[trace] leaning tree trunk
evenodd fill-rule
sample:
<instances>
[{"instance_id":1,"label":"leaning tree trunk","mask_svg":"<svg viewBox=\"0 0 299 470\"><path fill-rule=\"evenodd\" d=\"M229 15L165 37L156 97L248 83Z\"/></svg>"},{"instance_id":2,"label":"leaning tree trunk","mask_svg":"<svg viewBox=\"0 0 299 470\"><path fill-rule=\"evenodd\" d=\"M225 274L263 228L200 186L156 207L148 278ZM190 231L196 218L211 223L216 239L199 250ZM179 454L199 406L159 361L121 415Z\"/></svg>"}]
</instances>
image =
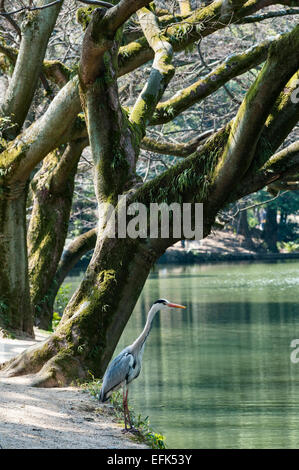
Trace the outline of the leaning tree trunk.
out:
<instances>
[{"instance_id":1,"label":"leaning tree trunk","mask_svg":"<svg viewBox=\"0 0 299 470\"><path fill-rule=\"evenodd\" d=\"M97 236L96 229L92 229L80 235L73 241L68 246L63 253L55 275L45 295L45 302L43 302L42 308L43 316L48 318L49 320L53 318L54 304L56 296L65 278L71 270L82 257L84 255L95 247Z\"/></svg>"},{"instance_id":2,"label":"leaning tree trunk","mask_svg":"<svg viewBox=\"0 0 299 470\"><path fill-rule=\"evenodd\" d=\"M76 379L86 379L90 371L96 376L102 376L134 307L153 264L163 251L162 245L154 250L149 245L133 239L106 238L98 240L93 257L80 287L73 296L55 333L42 344L35 345L20 356L5 364L4 373L10 376L31 373L36 373L32 386L61 386L67 384Z\"/></svg>"},{"instance_id":3,"label":"leaning tree trunk","mask_svg":"<svg viewBox=\"0 0 299 470\"><path fill-rule=\"evenodd\" d=\"M237 234L242 235L243 235L244 239L242 242L243 246L248 248L249 249L253 249L254 247L251 236L250 229L248 222L247 210L244 210L240 212L237 225Z\"/></svg>"},{"instance_id":4,"label":"leaning tree trunk","mask_svg":"<svg viewBox=\"0 0 299 470\"><path fill-rule=\"evenodd\" d=\"M20 188L14 187L6 188L2 185L2 191L0 195L0 330L5 333L13 330L18 333L23 332L33 337L33 322L29 292L28 267L26 237L26 196L27 192L22 184Z\"/></svg>"},{"instance_id":5,"label":"leaning tree trunk","mask_svg":"<svg viewBox=\"0 0 299 470\"><path fill-rule=\"evenodd\" d=\"M73 196L74 182L77 166L82 150L87 144L87 139L80 139L69 144L62 155L57 151L51 153L44 161L42 168L35 176L31 184L34 197L34 203L28 231L29 274L31 298L34 316L36 323L40 328L48 330L51 325L53 311L48 308L48 292L55 276L66 239Z\"/></svg>"}]
</instances>

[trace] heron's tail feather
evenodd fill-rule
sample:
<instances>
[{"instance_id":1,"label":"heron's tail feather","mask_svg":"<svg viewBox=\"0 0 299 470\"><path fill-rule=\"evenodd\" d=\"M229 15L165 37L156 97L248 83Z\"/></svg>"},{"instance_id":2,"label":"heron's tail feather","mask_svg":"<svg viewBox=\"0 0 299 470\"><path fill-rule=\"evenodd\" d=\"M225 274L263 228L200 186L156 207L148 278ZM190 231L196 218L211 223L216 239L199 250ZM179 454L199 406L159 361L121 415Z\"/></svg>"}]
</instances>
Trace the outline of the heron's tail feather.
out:
<instances>
[{"instance_id":1,"label":"heron's tail feather","mask_svg":"<svg viewBox=\"0 0 299 470\"><path fill-rule=\"evenodd\" d=\"M100 402L104 403L105 402L109 399L109 395L108 397L107 394L104 392L103 387L100 392L98 397Z\"/></svg>"}]
</instances>

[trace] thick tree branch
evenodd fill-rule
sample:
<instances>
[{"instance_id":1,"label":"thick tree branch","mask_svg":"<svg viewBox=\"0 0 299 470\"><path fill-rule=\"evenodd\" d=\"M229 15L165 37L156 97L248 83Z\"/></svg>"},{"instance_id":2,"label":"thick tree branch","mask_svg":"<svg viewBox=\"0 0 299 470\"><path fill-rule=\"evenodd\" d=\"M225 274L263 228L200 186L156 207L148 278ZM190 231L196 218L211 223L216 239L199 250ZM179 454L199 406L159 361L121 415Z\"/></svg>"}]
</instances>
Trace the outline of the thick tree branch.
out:
<instances>
[{"instance_id":1,"label":"thick tree branch","mask_svg":"<svg viewBox=\"0 0 299 470\"><path fill-rule=\"evenodd\" d=\"M32 264L31 278L31 282L33 293L33 299L36 310L40 307L43 312L42 316L38 315L40 323L47 328L51 322L53 315L53 309L55 298L59 289L65 278L71 270L82 257L82 256L95 247L97 236L97 232L95 228L79 236L72 241L63 252L57 268L57 260L51 260L52 268L57 269L50 285L46 281L45 284L49 286L46 290L34 289L33 285L36 277L37 285L41 284L38 275L43 276L49 272L45 265L40 266L40 273L34 271L34 264ZM55 251L55 255L58 250L60 254L62 249L59 249L58 245L60 241L64 242L60 236L61 240L56 240L57 246Z\"/></svg>"},{"instance_id":2,"label":"thick tree branch","mask_svg":"<svg viewBox=\"0 0 299 470\"><path fill-rule=\"evenodd\" d=\"M203 133L186 143L179 143L175 144L171 142L158 140L153 139L145 136L141 142L141 148L159 154L175 156L183 158L188 156L192 153L196 151L199 146L209 137L214 133L214 130L210 130Z\"/></svg>"},{"instance_id":3,"label":"thick tree branch","mask_svg":"<svg viewBox=\"0 0 299 470\"><path fill-rule=\"evenodd\" d=\"M136 137L119 102L116 67L119 42L119 35L115 35L116 31L111 32L112 27L109 21L114 21L114 15L107 17L108 13L116 11L114 7L107 11L96 9L93 14L84 36L79 72L81 101L85 116L95 169L94 175L97 198L100 203L108 199L111 201L124 191L124 184L128 187L135 182L136 175L135 171L137 155ZM121 2L117 4L123 7L126 2ZM132 2L136 6L138 2Z\"/></svg>"},{"instance_id":4,"label":"thick tree branch","mask_svg":"<svg viewBox=\"0 0 299 470\"><path fill-rule=\"evenodd\" d=\"M6 44L3 38L1 38L0 43L0 54L2 54L7 60L10 65L10 66L14 67L17 59L18 50L15 48ZM1 60L0 64L0 68L5 75L7 72L7 66L3 61L3 64Z\"/></svg>"},{"instance_id":5,"label":"thick tree branch","mask_svg":"<svg viewBox=\"0 0 299 470\"><path fill-rule=\"evenodd\" d=\"M68 133L77 115L81 111L81 106L78 91L78 78L75 77L59 92L51 103L43 116L36 121L13 141L0 155L0 168L7 182L13 183L22 181L25 182L36 165L51 151L63 143L68 141L70 137Z\"/></svg>"},{"instance_id":6,"label":"thick tree branch","mask_svg":"<svg viewBox=\"0 0 299 470\"><path fill-rule=\"evenodd\" d=\"M43 73L47 79L59 86L60 88L66 84L70 80L71 76L71 69L61 62L57 60L44 60L42 69Z\"/></svg>"},{"instance_id":7,"label":"thick tree branch","mask_svg":"<svg viewBox=\"0 0 299 470\"><path fill-rule=\"evenodd\" d=\"M114 4L110 3L100 0L77 0L80 2L85 4L92 5L100 7L110 8L114 7Z\"/></svg>"},{"instance_id":8,"label":"thick tree branch","mask_svg":"<svg viewBox=\"0 0 299 470\"><path fill-rule=\"evenodd\" d=\"M80 63L80 70L79 74L82 85L88 86L94 82L104 68L103 59L104 54L111 49L118 28L122 26L127 19L140 8L149 3L148 0L122 0L112 8L106 9L97 9L93 10L91 19L85 32L82 48Z\"/></svg>"},{"instance_id":9,"label":"thick tree branch","mask_svg":"<svg viewBox=\"0 0 299 470\"><path fill-rule=\"evenodd\" d=\"M61 62L57 60L44 60L42 67L42 72L47 79L61 87L67 83L71 77L71 69ZM0 46L0 53L4 55L8 60L10 64L14 67L16 63L18 55L18 49L7 45L3 39L1 39ZM6 73L6 68L2 68L3 73ZM1 69L1 62L0 67Z\"/></svg>"},{"instance_id":10,"label":"thick tree branch","mask_svg":"<svg viewBox=\"0 0 299 470\"><path fill-rule=\"evenodd\" d=\"M55 5L60 4L64 1L62 0L55 0L45 5L39 6L34 7L29 5L28 6L24 6L16 10L11 11L7 12L0 11L0 16L8 16L12 15L25 11L29 11L29 12L41 10L46 9Z\"/></svg>"},{"instance_id":11,"label":"thick tree branch","mask_svg":"<svg viewBox=\"0 0 299 470\"><path fill-rule=\"evenodd\" d=\"M272 156L262 168L261 171L271 171L276 174L279 174L282 179L286 178L293 175L294 173L298 173L299 169L299 139L285 148L281 150Z\"/></svg>"},{"instance_id":12,"label":"thick tree branch","mask_svg":"<svg viewBox=\"0 0 299 470\"><path fill-rule=\"evenodd\" d=\"M269 161L265 164L261 171L270 171L275 174L279 175L278 181L285 181L297 179L299 171L299 139L271 157Z\"/></svg>"},{"instance_id":13,"label":"thick tree branch","mask_svg":"<svg viewBox=\"0 0 299 470\"><path fill-rule=\"evenodd\" d=\"M274 192L276 193L282 190L285 191L295 191L299 190L299 181L297 182L286 181L282 180L278 180L277 182L270 184L267 188L268 191L272 193Z\"/></svg>"},{"instance_id":14,"label":"thick tree branch","mask_svg":"<svg viewBox=\"0 0 299 470\"><path fill-rule=\"evenodd\" d=\"M247 93L232 125L229 138L221 160L217 166L215 174L215 187L213 191L214 202L219 199L224 197L229 194L231 185L235 178L240 178L248 169L254 156L257 144L267 118L278 96L288 81L299 67L299 58L298 54L299 40L299 26L296 26L291 33L285 35L277 42L270 47L268 58L262 70L256 80Z\"/></svg>"},{"instance_id":15,"label":"thick tree branch","mask_svg":"<svg viewBox=\"0 0 299 470\"><path fill-rule=\"evenodd\" d=\"M87 137L83 138L77 139L69 143L66 148L62 156L59 160L52 173L51 192L57 194L63 194L70 174L71 174L73 169L77 166L78 161L85 147L87 147L89 142Z\"/></svg>"},{"instance_id":16,"label":"thick tree branch","mask_svg":"<svg viewBox=\"0 0 299 470\"><path fill-rule=\"evenodd\" d=\"M278 41L273 40L267 40L262 43L250 48L242 53L229 56L223 63L218 66L207 75L186 88L177 92L176 95L164 102L158 104L156 110L150 124L160 124L168 122L194 104L210 95L226 83L231 79L242 74L266 60L267 54L271 43Z\"/></svg>"},{"instance_id":17,"label":"thick tree branch","mask_svg":"<svg viewBox=\"0 0 299 470\"><path fill-rule=\"evenodd\" d=\"M179 0L179 4L180 10L181 15L188 15L190 14L192 10L191 7L190 0Z\"/></svg>"},{"instance_id":18,"label":"thick tree branch","mask_svg":"<svg viewBox=\"0 0 299 470\"><path fill-rule=\"evenodd\" d=\"M150 3L150 0L120 0L114 7L108 10L106 15L108 28L110 32L115 33L117 29L121 26L130 18L132 14L136 13L137 11Z\"/></svg>"},{"instance_id":19,"label":"thick tree branch","mask_svg":"<svg viewBox=\"0 0 299 470\"><path fill-rule=\"evenodd\" d=\"M255 172L245 176L236 190L232 194L229 200L231 202L254 192L255 192L272 183L290 179L299 173L299 141L297 141L272 156L263 167Z\"/></svg>"},{"instance_id":20,"label":"thick tree branch","mask_svg":"<svg viewBox=\"0 0 299 470\"><path fill-rule=\"evenodd\" d=\"M298 15L299 13L299 9L290 9L286 10L272 11L262 14L260 14L246 17L241 19L236 22L236 24L242 24L257 23L265 20L274 18L287 16Z\"/></svg>"},{"instance_id":21,"label":"thick tree branch","mask_svg":"<svg viewBox=\"0 0 299 470\"><path fill-rule=\"evenodd\" d=\"M86 144L84 140L77 140L68 144L65 149L56 150L52 152L44 159L42 167L35 175L31 183L31 187L33 195L33 207L27 234L30 287L31 297L34 314L40 319L40 327L47 329L51 323L53 311L47 311L46 306L48 301L47 294L49 288L56 273L65 242L72 203L72 199L74 187L74 180L81 153Z\"/></svg>"},{"instance_id":22,"label":"thick tree branch","mask_svg":"<svg viewBox=\"0 0 299 470\"><path fill-rule=\"evenodd\" d=\"M138 98L130 114L130 121L142 127L142 132L145 133L146 127L152 116L156 106L163 94L174 73L174 68L171 64L173 51L168 39L164 36L161 33L156 16L148 8L142 8L137 13L139 21L145 36L154 53L154 60L151 72L147 83Z\"/></svg>"},{"instance_id":23,"label":"thick tree branch","mask_svg":"<svg viewBox=\"0 0 299 470\"><path fill-rule=\"evenodd\" d=\"M264 128L257 144L255 156L247 173L253 172L257 169L261 168L282 144L292 130L296 125L299 119L299 102L293 99L294 94L298 88L299 78L299 72L298 70L286 85L276 101L268 117Z\"/></svg>"},{"instance_id":24,"label":"thick tree branch","mask_svg":"<svg viewBox=\"0 0 299 470\"><path fill-rule=\"evenodd\" d=\"M49 0L43 0L43 5L39 6L39 11L34 12L33 17L27 17L22 26L22 37L19 51L11 80L7 89L5 98L1 106L1 115L10 117L15 126L15 135L22 126L30 106L40 73L49 38L55 24L62 2L57 3L51 8L40 9L41 7L50 5Z\"/></svg>"},{"instance_id":25,"label":"thick tree branch","mask_svg":"<svg viewBox=\"0 0 299 470\"><path fill-rule=\"evenodd\" d=\"M54 282L58 287L57 292L64 279L69 272L76 264L82 257L82 256L95 247L97 236L97 230L98 229L94 228L80 235L73 240L67 247L64 251L60 260Z\"/></svg>"},{"instance_id":26,"label":"thick tree branch","mask_svg":"<svg viewBox=\"0 0 299 470\"><path fill-rule=\"evenodd\" d=\"M292 99L292 93L298 88L298 76L299 72L297 72L288 83L284 90L278 98L266 122L263 130L256 147L254 158L250 167L242 179L236 190L233 190L228 201L229 202L235 201L244 196L260 189L274 180L280 179L280 174L274 174L270 171L264 172L264 167L284 141L299 120L299 104ZM288 175L288 180L296 176L292 172L292 176Z\"/></svg>"},{"instance_id":27,"label":"thick tree branch","mask_svg":"<svg viewBox=\"0 0 299 470\"><path fill-rule=\"evenodd\" d=\"M239 8L231 15L224 20L220 20L222 5L222 0L212 2L212 4L204 8L201 7L197 9L189 16L181 22L167 26L162 32L169 40L175 52L184 50L189 45L229 25L270 5L274 5L279 4L293 6L298 6L297 1L285 0L278 1L274 0L249 0L243 7ZM144 37L120 48L119 59L119 74L122 75L131 71L148 61L153 59L154 54Z\"/></svg>"}]
</instances>

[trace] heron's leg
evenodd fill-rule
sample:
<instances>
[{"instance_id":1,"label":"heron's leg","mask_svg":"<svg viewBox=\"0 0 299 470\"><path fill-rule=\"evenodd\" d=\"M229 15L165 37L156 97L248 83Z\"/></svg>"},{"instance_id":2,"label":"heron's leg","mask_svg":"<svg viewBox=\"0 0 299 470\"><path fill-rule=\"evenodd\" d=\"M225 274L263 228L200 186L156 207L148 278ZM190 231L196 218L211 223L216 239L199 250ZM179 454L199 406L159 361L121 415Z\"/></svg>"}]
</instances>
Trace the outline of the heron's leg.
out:
<instances>
[{"instance_id":1,"label":"heron's leg","mask_svg":"<svg viewBox=\"0 0 299 470\"><path fill-rule=\"evenodd\" d=\"M127 424L126 407L126 403L125 392L124 388L126 387L123 387L123 408L124 416L125 430L123 431L127 431L128 427L127 429ZM126 394L127 396L127 393Z\"/></svg>"},{"instance_id":2,"label":"heron's leg","mask_svg":"<svg viewBox=\"0 0 299 470\"><path fill-rule=\"evenodd\" d=\"M125 399L126 408L128 420L130 426L131 427L127 429L127 431L139 434L138 428L137 430L132 424L129 410L128 405L128 386L127 389Z\"/></svg>"},{"instance_id":3,"label":"heron's leg","mask_svg":"<svg viewBox=\"0 0 299 470\"><path fill-rule=\"evenodd\" d=\"M124 411L125 427L122 432L139 432L132 424L129 410L128 405L128 385L125 393L123 387L123 407ZM127 422L128 423L130 427L127 426Z\"/></svg>"},{"instance_id":4,"label":"heron's leg","mask_svg":"<svg viewBox=\"0 0 299 470\"><path fill-rule=\"evenodd\" d=\"M126 408L128 420L130 427L129 429L133 429L131 428L133 427L131 422L130 413L129 411L127 397L128 399L128 387L127 387L125 399Z\"/></svg>"}]
</instances>

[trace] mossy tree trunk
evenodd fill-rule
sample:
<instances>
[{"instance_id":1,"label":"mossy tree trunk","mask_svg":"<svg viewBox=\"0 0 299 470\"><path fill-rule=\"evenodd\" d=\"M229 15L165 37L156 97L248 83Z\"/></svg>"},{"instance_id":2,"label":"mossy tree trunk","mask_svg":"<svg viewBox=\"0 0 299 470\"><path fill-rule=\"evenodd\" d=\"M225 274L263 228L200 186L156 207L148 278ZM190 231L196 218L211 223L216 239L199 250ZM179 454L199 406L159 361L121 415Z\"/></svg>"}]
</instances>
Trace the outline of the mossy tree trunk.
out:
<instances>
[{"instance_id":1,"label":"mossy tree trunk","mask_svg":"<svg viewBox=\"0 0 299 470\"><path fill-rule=\"evenodd\" d=\"M82 150L87 144L87 139L79 139L68 144L64 150L53 152L46 157L40 170L31 182L31 186L34 196L33 208L27 235L28 243L30 289L33 312L36 323L40 328L48 330L51 325L53 310L48 308L48 293L56 273L66 239L73 196L74 182L77 166Z\"/></svg>"},{"instance_id":2,"label":"mossy tree trunk","mask_svg":"<svg viewBox=\"0 0 299 470\"><path fill-rule=\"evenodd\" d=\"M268 249L272 252L274 253L278 252L277 243L278 239L278 235L277 212L277 208L270 205L269 204L266 208L266 220L263 233L263 236Z\"/></svg>"},{"instance_id":3,"label":"mossy tree trunk","mask_svg":"<svg viewBox=\"0 0 299 470\"><path fill-rule=\"evenodd\" d=\"M24 11L21 32L21 39L19 52L12 47L7 47L9 62L13 67L13 72L4 96L0 97L1 144L0 149L0 256L1 260L0 275L0 322L3 330L14 331L33 335L33 324L32 311L29 294L28 267L28 260L26 238L26 201L29 177L31 172L47 153L65 141L61 137L65 134L79 111L78 104L68 89L67 93L63 92L55 98L48 108L48 117L43 116L36 122L22 132L24 122L29 111L42 69L45 54L50 36L54 27L63 2L52 4L51 0L41 0L38 5L44 7L32 12ZM66 101L61 107L61 101L67 97L74 111L67 116L58 128L56 120L60 113L66 109Z\"/></svg>"},{"instance_id":4,"label":"mossy tree trunk","mask_svg":"<svg viewBox=\"0 0 299 470\"><path fill-rule=\"evenodd\" d=\"M238 217L237 224L237 234L243 235L244 239L242 243L243 246L249 249L253 249L254 245L251 236L251 232L248 221L248 217L247 210L242 210L239 215Z\"/></svg>"},{"instance_id":5,"label":"mossy tree trunk","mask_svg":"<svg viewBox=\"0 0 299 470\"><path fill-rule=\"evenodd\" d=\"M19 188L15 187L2 192L0 196L0 287L0 329L5 334L13 331L19 333L23 332L33 337L33 325L29 290L27 250L26 241L26 221L25 217L26 199L26 192L23 187Z\"/></svg>"},{"instance_id":6,"label":"mossy tree trunk","mask_svg":"<svg viewBox=\"0 0 299 470\"><path fill-rule=\"evenodd\" d=\"M49 39L56 22L58 14L61 8L63 1L54 5L50 8L44 8L40 10L32 12L26 12L23 18L21 29L21 43L15 66L5 96L0 98L0 116L5 115L11 122L11 126L5 136L10 139L14 138L22 128L31 104L37 85L38 79L41 73L43 61L46 51ZM41 4L47 5L52 0L44 0Z\"/></svg>"},{"instance_id":7,"label":"mossy tree trunk","mask_svg":"<svg viewBox=\"0 0 299 470\"><path fill-rule=\"evenodd\" d=\"M0 144L5 145L0 154L0 202L1 206L0 219L0 230L1 256L5 264L0 265L3 273L0 278L1 297L6 298L5 309L0 312L1 322L11 329L19 329L21 324L25 333L33 334L32 325L34 320L28 321L29 310L32 317L32 309L27 306L30 305L28 282L28 261L26 235L26 209L27 187L31 172L44 156L62 144L67 142L68 132L76 134L78 127L75 123L77 113L80 108L73 94L78 84L72 80L55 98L50 105L46 114L34 123L11 142L2 140ZM19 292L23 291L22 301L18 305L19 312L23 311L24 319L23 323L19 320L13 320L13 315L19 315L13 306L19 297L10 294L16 287L14 280L11 288L7 288L7 282L14 279L17 270ZM63 116L63 120L59 128L55 119L62 119L61 113L65 113L66 104L65 100L67 100L69 107L67 116Z\"/></svg>"},{"instance_id":8,"label":"mossy tree trunk","mask_svg":"<svg viewBox=\"0 0 299 470\"><path fill-rule=\"evenodd\" d=\"M41 309L43 316L47 317L49 320L53 318L54 304L56 296L65 278L72 269L83 256L90 251L93 250L96 244L97 234L96 229L92 229L75 238L67 247L63 252L54 277L51 282L45 296L45 301L41 304Z\"/></svg>"}]
</instances>

